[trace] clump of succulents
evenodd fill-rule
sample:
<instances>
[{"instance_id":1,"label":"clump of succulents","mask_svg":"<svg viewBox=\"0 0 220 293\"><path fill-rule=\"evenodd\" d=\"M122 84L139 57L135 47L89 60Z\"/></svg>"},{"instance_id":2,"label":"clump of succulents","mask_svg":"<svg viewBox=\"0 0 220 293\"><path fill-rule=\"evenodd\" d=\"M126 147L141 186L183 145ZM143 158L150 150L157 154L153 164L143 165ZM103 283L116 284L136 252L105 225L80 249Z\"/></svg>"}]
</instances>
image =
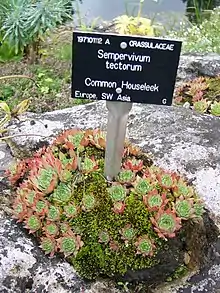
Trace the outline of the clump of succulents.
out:
<instances>
[{"instance_id":1,"label":"clump of succulents","mask_svg":"<svg viewBox=\"0 0 220 293\"><path fill-rule=\"evenodd\" d=\"M156 255L170 238L177 237L185 222L193 218L201 218L204 211L202 202L198 197L193 187L189 185L185 179L175 172L168 172L152 164L152 160L137 147L126 142L122 162L121 170L113 182L109 182L104 175L105 134L98 130L87 130L71 129L65 131L58 136L50 146L42 148L31 158L19 161L6 173L14 189L14 199L13 203L14 217L19 222L23 223L28 231L36 236L43 251L50 256L60 252L72 264L81 275L87 278L94 278L100 274L111 276L119 274L124 275L127 270L135 268L144 269L152 266L157 263Z\"/></svg>"},{"instance_id":2,"label":"clump of succulents","mask_svg":"<svg viewBox=\"0 0 220 293\"><path fill-rule=\"evenodd\" d=\"M95 206L96 202L96 200L94 196L95 195L89 194L84 194L82 200L82 208L84 211L88 211L92 210Z\"/></svg>"},{"instance_id":3,"label":"clump of succulents","mask_svg":"<svg viewBox=\"0 0 220 293\"><path fill-rule=\"evenodd\" d=\"M80 248L83 246L83 242L81 240L81 236L79 235L74 235L72 232L69 236L69 234L64 235L58 239L57 240L58 245L57 247L59 248L60 252L63 252L65 256L68 256L73 254L75 256Z\"/></svg>"},{"instance_id":4,"label":"clump of succulents","mask_svg":"<svg viewBox=\"0 0 220 293\"><path fill-rule=\"evenodd\" d=\"M126 170L134 172L137 172L142 170L144 165L142 160L139 160L135 158L131 158L133 159L130 159L124 162L123 166Z\"/></svg>"},{"instance_id":5,"label":"clump of succulents","mask_svg":"<svg viewBox=\"0 0 220 293\"><path fill-rule=\"evenodd\" d=\"M197 78L182 85L175 90L175 96L174 103L177 105L183 105L187 103L195 110L201 113L211 114L215 116L220 116L220 75L214 78L202 77Z\"/></svg>"},{"instance_id":6,"label":"clump of succulents","mask_svg":"<svg viewBox=\"0 0 220 293\"><path fill-rule=\"evenodd\" d=\"M42 237L40 240L40 246L42 250L43 250L45 254L50 254L50 256L53 256L56 251L56 243L54 238L46 237Z\"/></svg>"},{"instance_id":7,"label":"clump of succulents","mask_svg":"<svg viewBox=\"0 0 220 293\"><path fill-rule=\"evenodd\" d=\"M147 178L143 178L142 176L142 178L137 176L136 179L136 180L133 184L134 188L134 192L135 192L140 195L143 196L147 194L154 188L154 183L150 180L152 179Z\"/></svg>"}]
</instances>

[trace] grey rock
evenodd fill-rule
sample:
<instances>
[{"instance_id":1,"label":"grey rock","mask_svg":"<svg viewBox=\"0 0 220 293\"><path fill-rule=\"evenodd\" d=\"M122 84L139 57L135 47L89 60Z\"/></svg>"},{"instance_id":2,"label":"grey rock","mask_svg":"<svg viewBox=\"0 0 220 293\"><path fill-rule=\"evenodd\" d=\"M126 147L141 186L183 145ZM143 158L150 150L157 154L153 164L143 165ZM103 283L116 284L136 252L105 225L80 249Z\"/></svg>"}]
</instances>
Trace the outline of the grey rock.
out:
<instances>
[{"instance_id":1,"label":"grey rock","mask_svg":"<svg viewBox=\"0 0 220 293\"><path fill-rule=\"evenodd\" d=\"M2 175L7 168L9 167L13 160L13 156L11 154L10 148L8 146L5 142L0 142L0 176L2 176Z\"/></svg>"},{"instance_id":2,"label":"grey rock","mask_svg":"<svg viewBox=\"0 0 220 293\"><path fill-rule=\"evenodd\" d=\"M0 216L0 292L3 293L80 293L96 293L100 292L117 293L118 291L113 287L111 283L102 281L103 282L98 281L92 284L88 284L78 277L72 266L71 266L66 262L55 257L50 259L51 258L46 257L37 244L34 239L27 235L25 231L10 218L5 216L1 211Z\"/></svg>"},{"instance_id":3,"label":"grey rock","mask_svg":"<svg viewBox=\"0 0 220 293\"><path fill-rule=\"evenodd\" d=\"M179 82L188 81L200 76L216 77L216 76L220 75L220 55L218 54L213 53L207 54L198 54L194 53L196 54L185 54L181 55L178 69L176 81Z\"/></svg>"}]
</instances>

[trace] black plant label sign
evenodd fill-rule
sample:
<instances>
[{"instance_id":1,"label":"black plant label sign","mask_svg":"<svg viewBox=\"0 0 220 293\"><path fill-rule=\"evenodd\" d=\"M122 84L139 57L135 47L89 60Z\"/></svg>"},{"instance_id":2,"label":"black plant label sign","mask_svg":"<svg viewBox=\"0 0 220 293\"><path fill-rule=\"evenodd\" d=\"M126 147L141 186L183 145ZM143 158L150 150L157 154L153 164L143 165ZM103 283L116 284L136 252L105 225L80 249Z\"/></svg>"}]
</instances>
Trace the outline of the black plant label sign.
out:
<instances>
[{"instance_id":1,"label":"black plant label sign","mask_svg":"<svg viewBox=\"0 0 220 293\"><path fill-rule=\"evenodd\" d=\"M83 99L113 101L165 105L171 105L182 44L180 41L157 38L152 38L112 34L108 34L89 32L80 32L78 31L73 33L73 52L72 75L72 98Z\"/></svg>"}]
</instances>

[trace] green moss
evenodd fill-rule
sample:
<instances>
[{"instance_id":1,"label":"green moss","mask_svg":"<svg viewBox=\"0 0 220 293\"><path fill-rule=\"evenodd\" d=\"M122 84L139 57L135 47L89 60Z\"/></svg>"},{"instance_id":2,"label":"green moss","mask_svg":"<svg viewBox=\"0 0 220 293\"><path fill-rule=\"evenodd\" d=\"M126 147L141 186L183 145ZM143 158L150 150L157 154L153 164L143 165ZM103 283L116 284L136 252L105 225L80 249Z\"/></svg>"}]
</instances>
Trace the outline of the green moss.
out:
<instances>
[{"instance_id":1,"label":"green moss","mask_svg":"<svg viewBox=\"0 0 220 293\"><path fill-rule=\"evenodd\" d=\"M104 162L103 158L104 156L104 152L103 150L92 147L91 148L90 146L86 148L83 154L84 155L88 157L94 156L95 160L101 160L103 164L101 164L104 168Z\"/></svg>"},{"instance_id":2,"label":"green moss","mask_svg":"<svg viewBox=\"0 0 220 293\"><path fill-rule=\"evenodd\" d=\"M75 258L70 260L81 275L87 278L93 278L101 274L112 276L116 274L120 274L122 275L129 269L140 269L150 267L159 262L154 258L143 258L134 254L134 243L130 244L127 246L121 236L120 231L127 223L131 223L137 230L139 234L147 234L154 238L158 244L158 247L162 245L163 241L159 240L157 234L153 231L152 226L149 220L150 215L147 211L142 201L137 202L136 195L132 194L126 198L126 208L123 215L118 215L111 212L112 203L107 191L107 185L105 179L98 174L90 174L86 180L86 192L92 192L99 202L99 206L94 209L90 214L83 212L76 218L71 221L71 227L83 236L83 241L90 244L81 249ZM119 249L120 253L117 255L106 245L98 243L99 237L99 233L104 230L104 231L108 231L111 239L119 244ZM84 191L82 183L76 192L78 203L82 200Z\"/></svg>"},{"instance_id":3,"label":"green moss","mask_svg":"<svg viewBox=\"0 0 220 293\"><path fill-rule=\"evenodd\" d=\"M180 265L167 279L168 282L170 282L176 279L178 279L185 276L188 272L189 270L186 265Z\"/></svg>"}]
</instances>

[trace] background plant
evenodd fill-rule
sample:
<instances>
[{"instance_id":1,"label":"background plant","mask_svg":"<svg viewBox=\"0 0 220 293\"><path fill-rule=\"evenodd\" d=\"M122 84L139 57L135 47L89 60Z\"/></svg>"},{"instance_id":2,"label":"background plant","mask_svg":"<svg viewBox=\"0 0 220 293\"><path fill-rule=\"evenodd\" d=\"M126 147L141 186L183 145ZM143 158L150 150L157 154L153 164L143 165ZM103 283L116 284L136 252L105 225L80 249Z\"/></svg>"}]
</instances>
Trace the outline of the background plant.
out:
<instances>
[{"instance_id":1,"label":"background plant","mask_svg":"<svg viewBox=\"0 0 220 293\"><path fill-rule=\"evenodd\" d=\"M214 7L218 6L217 0L183 0L183 2L187 2L187 7L186 9L188 17L190 21L198 24L202 22L204 19L204 18L208 17L210 13L213 9Z\"/></svg>"},{"instance_id":2,"label":"background plant","mask_svg":"<svg viewBox=\"0 0 220 293\"><path fill-rule=\"evenodd\" d=\"M216 116L220 116L220 77L212 78L204 77L200 77L185 83L179 87L175 89L175 94L174 103L178 105L183 105L187 103L194 109L199 112L204 113L211 114Z\"/></svg>"},{"instance_id":3,"label":"background plant","mask_svg":"<svg viewBox=\"0 0 220 293\"><path fill-rule=\"evenodd\" d=\"M7 42L15 50L15 54L22 52L28 57L31 63L35 61L39 51L40 43L46 35L44 34L53 29L63 22L64 19L70 19L72 10L71 7L71 2L68 0L34 0L36 1L28 0L4 0L0 5L1 26L0 33L3 37L2 42Z\"/></svg>"},{"instance_id":4,"label":"background plant","mask_svg":"<svg viewBox=\"0 0 220 293\"><path fill-rule=\"evenodd\" d=\"M29 107L30 101L29 99L25 99L17 105L12 108L10 108L8 104L6 102L2 101L0 103L0 119L1 117L0 124L0 134L7 132L7 129L5 127L10 121L13 118L18 118L19 116L20 115L27 111L28 107ZM33 82L35 82L31 77L22 75L13 75L11 76L0 76L0 81L8 79L22 79L22 78L30 80Z\"/></svg>"},{"instance_id":5,"label":"background plant","mask_svg":"<svg viewBox=\"0 0 220 293\"><path fill-rule=\"evenodd\" d=\"M166 171L152 165L152 161L136 147L126 141L121 171L118 177L119 181L109 182L104 178L104 164L105 134L98 130L87 130L71 129L60 134L55 140L51 146L42 148L31 158L20 160L7 171L7 175L14 189L15 194L13 203L14 217L19 221L23 223L30 233L34 233L46 254L62 253L81 275L87 278L94 278L100 275L114 276L118 274L123 275L129 269L136 270L151 267L158 263L157 253L163 249L170 238L177 237L185 222L195 218L201 218L203 213L203 205L199 199L193 187L188 185L186 181L179 174Z\"/></svg>"},{"instance_id":6,"label":"background plant","mask_svg":"<svg viewBox=\"0 0 220 293\"><path fill-rule=\"evenodd\" d=\"M220 53L220 7L213 9L208 19L203 19L198 23L192 23L188 21L183 21L181 24L179 29L175 31L167 31L169 36L175 38L180 38L183 42L183 51L188 52L192 52L207 53L211 52Z\"/></svg>"},{"instance_id":7,"label":"background plant","mask_svg":"<svg viewBox=\"0 0 220 293\"><path fill-rule=\"evenodd\" d=\"M114 19L116 33L117 32L120 34L141 35L152 36L156 35L155 34L155 28L158 27L153 25L151 19L145 17L141 17L144 0L140 0L139 5L138 11L136 16L130 15L129 16L128 12L124 15L118 17Z\"/></svg>"}]
</instances>

